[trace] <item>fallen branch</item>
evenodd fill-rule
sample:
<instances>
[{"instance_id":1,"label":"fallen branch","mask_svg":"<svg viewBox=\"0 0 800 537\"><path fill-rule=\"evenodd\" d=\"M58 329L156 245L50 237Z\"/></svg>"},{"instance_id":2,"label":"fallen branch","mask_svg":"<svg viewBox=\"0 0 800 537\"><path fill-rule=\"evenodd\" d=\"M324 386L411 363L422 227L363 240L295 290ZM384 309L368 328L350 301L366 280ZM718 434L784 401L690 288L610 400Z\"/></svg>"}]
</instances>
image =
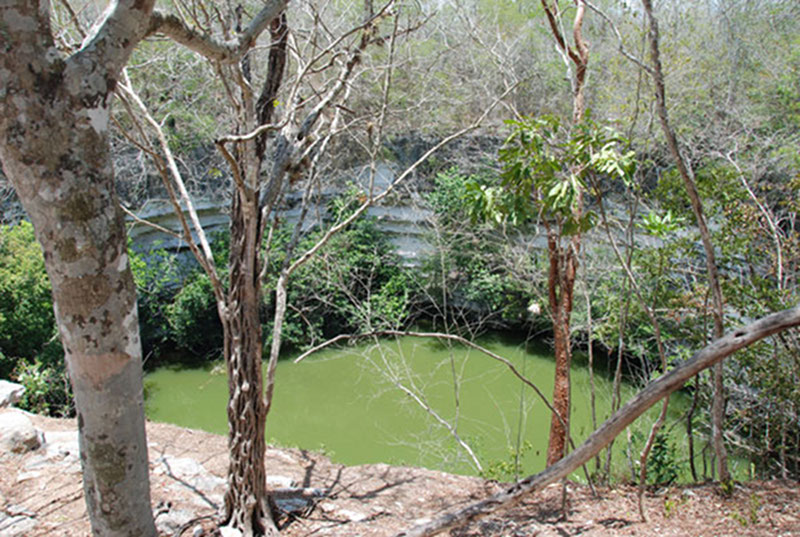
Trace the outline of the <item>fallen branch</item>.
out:
<instances>
[{"instance_id":1,"label":"fallen branch","mask_svg":"<svg viewBox=\"0 0 800 537\"><path fill-rule=\"evenodd\" d=\"M429 537L446 530L461 526L472 520L488 515L500 508L512 505L526 495L540 490L546 486L567 476L578 467L593 457L641 415L660 400L681 387L686 381L735 352L769 336L800 324L800 305L793 308L769 315L716 340L668 373L649 384L596 430L580 447L558 462L539 473L525 478L499 493L454 512L446 513L427 523L419 525L400 533L395 537Z\"/></svg>"}]
</instances>

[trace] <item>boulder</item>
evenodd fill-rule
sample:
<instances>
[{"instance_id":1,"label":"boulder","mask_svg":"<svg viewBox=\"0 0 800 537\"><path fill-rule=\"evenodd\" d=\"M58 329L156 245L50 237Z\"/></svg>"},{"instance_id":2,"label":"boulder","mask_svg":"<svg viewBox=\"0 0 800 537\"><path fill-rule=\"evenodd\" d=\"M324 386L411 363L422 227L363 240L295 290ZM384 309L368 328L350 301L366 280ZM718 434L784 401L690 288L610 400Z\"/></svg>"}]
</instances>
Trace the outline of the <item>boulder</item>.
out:
<instances>
[{"instance_id":1,"label":"boulder","mask_svg":"<svg viewBox=\"0 0 800 537\"><path fill-rule=\"evenodd\" d=\"M30 419L24 414L20 412L7 411L0 414L0 450L15 453L24 453L38 448L41 444L41 435L33 425Z\"/></svg>"},{"instance_id":2,"label":"boulder","mask_svg":"<svg viewBox=\"0 0 800 537\"><path fill-rule=\"evenodd\" d=\"M168 535L178 535L184 527L187 524L194 519L196 515L193 511L182 509L170 510L156 514L155 522L157 528L161 534Z\"/></svg>"},{"instance_id":3,"label":"boulder","mask_svg":"<svg viewBox=\"0 0 800 537\"><path fill-rule=\"evenodd\" d=\"M0 408L9 407L19 401L25 390L24 386L4 380L0 380Z\"/></svg>"}]
</instances>

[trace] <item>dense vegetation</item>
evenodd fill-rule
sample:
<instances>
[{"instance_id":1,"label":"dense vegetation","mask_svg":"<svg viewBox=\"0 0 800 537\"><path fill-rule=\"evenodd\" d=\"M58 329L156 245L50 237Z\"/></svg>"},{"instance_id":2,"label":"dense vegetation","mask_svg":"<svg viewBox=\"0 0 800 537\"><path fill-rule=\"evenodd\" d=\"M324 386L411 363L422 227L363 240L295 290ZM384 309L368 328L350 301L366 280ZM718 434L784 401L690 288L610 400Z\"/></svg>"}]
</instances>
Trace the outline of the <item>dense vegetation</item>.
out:
<instances>
[{"instance_id":1,"label":"dense vegetation","mask_svg":"<svg viewBox=\"0 0 800 537\"><path fill-rule=\"evenodd\" d=\"M512 131L502 120L568 116L571 96L562 79L564 67L553 48L537 2L424 2L403 7L410 21L437 14L397 43L395 76L385 128L391 135L377 156L368 154L374 119L379 107L387 46L365 54L362 77L354 82L351 109L363 112L320 165L329 177L350 173L347 166L379 157L403 166L419 152L413 148L400 155L395 141L409 135L422 146L470 122L507 88L514 87L481 128L491 143L477 155L446 153L431 161L419 181L426 206L433 211L429 240L435 251L417 266L404 266L374 219L358 219L291 277L283 348L303 349L342 333L361 333L428 322L438 329L474 334L491 326L548 338L546 259L540 241L541 212L521 207L504 177L507 168L495 150ZM661 7L664 61L672 117L695 175L718 253L727 327L796 304L799 253L797 212L800 181L800 16L796 2L775 1L670 3ZM658 370L656 338L645 306L656 312L669 357L678 360L711 338L710 294L692 211L672 160L655 126L651 81L618 51L618 37L604 18L593 13L584 30L593 46L588 101L592 117L625 133L626 149L634 154L635 173L625 182L603 173L595 183L586 180L588 220L575 224L587 234L578 283L573 336L584 348L601 350L610 370L619 364L644 381ZM31 227L23 222L0 230L0 377L16 378L29 388L23 406L38 411L69 415L70 398L54 324L49 285ZM793 333L742 351L727 367L728 407L725 439L763 475L800 475L800 347ZM206 196L228 187L220 159L213 156L212 142L230 128L225 121L224 82L215 77L213 66L192 53L153 40L138 49L130 71L133 83L163 124L194 192ZM163 248L144 252L130 249L139 297L142 338L148 365L218 359L222 333L209 277L184 255ZM121 196L131 207L162 193L150 166L121 136L132 125L120 107L117 152ZM645 57L643 16L631 2L598 1L633 55ZM711 383L703 374L689 389L695 400L686 425L707 436ZM323 16L342 24L358 15L350 4L335 1L320 13L305 2L291 14L299 28ZM275 279L293 228L286 223L276 229L267 273ZM363 192L355 188L329 202L329 218L337 222L356 207ZM266 281L263 305L265 347L270 344L274 281ZM669 447L659 440L654 449L658 479L670 480ZM326 230L320 221L302 236L298 251L309 249ZM219 266L226 265L229 244L223 235L213 242ZM624 264L644 292L635 298Z\"/></svg>"}]
</instances>

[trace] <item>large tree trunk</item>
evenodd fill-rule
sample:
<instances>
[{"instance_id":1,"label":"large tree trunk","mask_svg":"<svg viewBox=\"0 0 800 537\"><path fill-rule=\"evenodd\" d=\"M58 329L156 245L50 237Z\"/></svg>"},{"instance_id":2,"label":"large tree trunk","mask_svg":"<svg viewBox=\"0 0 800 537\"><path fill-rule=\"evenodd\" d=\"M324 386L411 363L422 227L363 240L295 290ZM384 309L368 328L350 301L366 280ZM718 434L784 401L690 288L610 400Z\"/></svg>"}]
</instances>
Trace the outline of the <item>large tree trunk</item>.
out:
<instances>
[{"instance_id":1,"label":"large tree trunk","mask_svg":"<svg viewBox=\"0 0 800 537\"><path fill-rule=\"evenodd\" d=\"M11 143L8 130L4 129L0 152L5 170L31 219L42 247L53 291L56 317L75 397L86 503L94 534L100 536L155 536L155 530L150 502L147 448L144 425L141 356L135 288L128 262L123 220L115 199L112 170L107 140L83 122L76 121L70 129L71 110L55 106L49 109L57 115L59 125L39 130L29 123L21 144Z\"/></svg>"},{"instance_id":2,"label":"large tree trunk","mask_svg":"<svg viewBox=\"0 0 800 537\"><path fill-rule=\"evenodd\" d=\"M120 0L86 41L82 49L69 58L62 58L55 48L50 29L48 3L11 0L0 6L0 154L4 170L35 227L52 285L56 318L75 395L86 505L95 536L156 536L151 507L143 407L141 356L135 288L129 266L123 219L117 203L108 133L110 100L116 76L143 32L153 1L131 2Z\"/></svg>"}]
</instances>

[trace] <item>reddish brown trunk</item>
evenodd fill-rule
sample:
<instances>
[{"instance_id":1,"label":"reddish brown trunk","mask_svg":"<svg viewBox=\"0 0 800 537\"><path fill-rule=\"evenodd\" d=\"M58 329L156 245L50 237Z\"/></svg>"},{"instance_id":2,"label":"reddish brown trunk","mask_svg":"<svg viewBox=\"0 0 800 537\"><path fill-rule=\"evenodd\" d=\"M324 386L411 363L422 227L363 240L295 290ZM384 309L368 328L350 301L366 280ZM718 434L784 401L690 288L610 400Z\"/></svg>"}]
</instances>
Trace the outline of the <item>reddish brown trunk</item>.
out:
<instances>
[{"instance_id":1,"label":"reddish brown trunk","mask_svg":"<svg viewBox=\"0 0 800 537\"><path fill-rule=\"evenodd\" d=\"M571 345L570 340L570 325L573 302L573 292L582 237L579 232L572 236L566 249L560 245L561 236L548 227L548 251L550 260L549 289L550 306L553 323L556 366L553 400L553 405L558 413L552 416L547 458L548 467L565 456L569 430ZM552 33L558 47L575 66L572 82L573 105L572 122L575 126L583 121L585 110L585 87L589 57L588 43L583 39L582 28L587 6L583 0L574 0L576 10L572 28L574 47L568 43L559 20L560 13L558 5L547 0L541 0ZM582 193L579 193L572 213L576 222L580 222L582 215Z\"/></svg>"},{"instance_id":2,"label":"reddish brown trunk","mask_svg":"<svg viewBox=\"0 0 800 537\"><path fill-rule=\"evenodd\" d=\"M554 408L559 414L552 414L547 455L547 466L552 465L563 457L566 452L571 397L570 378L571 352L569 338L561 326L554 325L555 376L552 403Z\"/></svg>"},{"instance_id":3,"label":"reddish brown trunk","mask_svg":"<svg viewBox=\"0 0 800 537\"><path fill-rule=\"evenodd\" d=\"M547 466L552 465L566 454L569 432L571 393L570 379L571 357L570 325L573 302L573 293L577 267L576 253L580 250L580 236L574 236L565 250L559 243L559 238L552 230L548 234L548 251L550 259L549 286L549 300L553 324L554 337L555 371L553 399L552 404L557 413L552 414L547 456Z\"/></svg>"}]
</instances>

